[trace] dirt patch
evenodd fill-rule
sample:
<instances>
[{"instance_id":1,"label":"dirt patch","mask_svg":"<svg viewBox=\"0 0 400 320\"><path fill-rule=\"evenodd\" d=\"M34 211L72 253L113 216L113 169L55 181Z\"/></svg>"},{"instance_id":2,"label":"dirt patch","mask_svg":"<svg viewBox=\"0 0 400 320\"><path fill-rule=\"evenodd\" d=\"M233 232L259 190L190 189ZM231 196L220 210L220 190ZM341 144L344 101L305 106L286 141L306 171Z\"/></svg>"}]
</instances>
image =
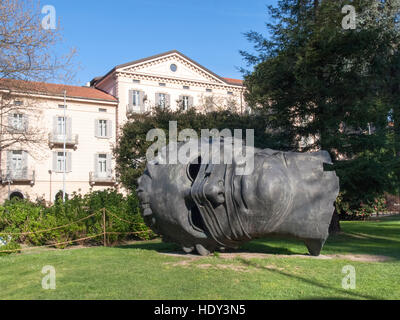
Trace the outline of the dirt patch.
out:
<instances>
[{"instance_id":1,"label":"dirt patch","mask_svg":"<svg viewBox=\"0 0 400 320\"><path fill-rule=\"evenodd\" d=\"M334 258L360 262L385 262L393 260L392 258L386 256L372 255L361 254L357 255L349 254L339 254L335 255L330 255Z\"/></svg>"},{"instance_id":2,"label":"dirt patch","mask_svg":"<svg viewBox=\"0 0 400 320\"><path fill-rule=\"evenodd\" d=\"M283 255L273 254L255 253L239 252L237 253L222 253L220 254L220 258L225 259L233 259L237 258L248 259L265 259L273 257L286 258L290 258L294 257L301 258L322 259L330 259L332 258L324 255L321 255L317 257L308 255Z\"/></svg>"},{"instance_id":3,"label":"dirt patch","mask_svg":"<svg viewBox=\"0 0 400 320\"><path fill-rule=\"evenodd\" d=\"M190 267L191 268L207 269L222 270L230 270L238 272L248 272L250 271L248 267L236 265L226 264L215 264L217 265L209 264L194 264L195 259L188 259L182 261L171 263L164 263L164 265L169 265L174 267L178 267L178 266L186 268Z\"/></svg>"},{"instance_id":4,"label":"dirt patch","mask_svg":"<svg viewBox=\"0 0 400 320\"><path fill-rule=\"evenodd\" d=\"M221 259L229 260L230 259L257 259L280 258L299 258L318 259L322 260L339 259L361 262L385 262L393 260L392 258L385 256L376 255L358 254L344 254L324 255L316 256L318 257L307 255L283 255L273 254L257 253L239 252L234 253L221 253L217 256ZM179 257L187 259L186 261L191 261L206 258L201 256L195 255L190 255L175 253L162 253L169 256ZM208 257L213 257L212 255Z\"/></svg>"}]
</instances>

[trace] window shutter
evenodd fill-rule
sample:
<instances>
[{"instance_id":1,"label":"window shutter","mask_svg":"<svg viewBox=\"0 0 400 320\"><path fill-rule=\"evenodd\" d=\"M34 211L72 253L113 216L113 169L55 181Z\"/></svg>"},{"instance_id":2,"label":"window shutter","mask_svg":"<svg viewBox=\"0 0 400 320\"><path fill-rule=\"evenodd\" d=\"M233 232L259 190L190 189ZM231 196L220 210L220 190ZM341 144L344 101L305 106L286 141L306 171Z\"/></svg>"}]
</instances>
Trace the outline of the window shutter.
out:
<instances>
[{"instance_id":1,"label":"window shutter","mask_svg":"<svg viewBox=\"0 0 400 320\"><path fill-rule=\"evenodd\" d=\"M98 154L95 154L94 157L94 171L96 176L97 176L98 170Z\"/></svg>"},{"instance_id":2,"label":"window shutter","mask_svg":"<svg viewBox=\"0 0 400 320\"><path fill-rule=\"evenodd\" d=\"M142 107L144 103L144 93L143 91L139 91L139 106Z\"/></svg>"},{"instance_id":3,"label":"window shutter","mask_svg":"<svg viewBox=\"0 0 400 320\"><path fill-rule=\"evenodd\" d=\"M99 121L100 120L96 119L94 120L95 136L95 137L99 137L100 136L99 127L100 123L99 125Z\"/></svg>"},{"instance_id":4,"label":"window shutter","mask_svg":"<svg viewBox=\"0 0 400 320\"><path fill-rule=\"evenodd\" d=\"M112 120L107 120L107 138L112 138L113 134L113 131Z\"/></svg>"},{"instance_id":5,"label":"window shutter","mask_svg":"<svg viewBox=\"0 0 400 320\"><path fill-rule=\"evenodd\" d=\"M24 151L22 151L22 163L23 161L22 167L24 171L28 166L28 152Z\"/></svg>"},{"instance_id":6,"label":"window shutter","mask_svg":"<svg viewBox=\"0 0 400 320\"><path fill-rule=\"evenodd\" d=\"M66 172L71 172L72 170L72 154L71 152L67 152L66 155Z\"/></svg>"},{"instance_id":7,"label":"window shutter","mask_svg":"<svg viewBox=\"0 0 400 320\"><path fill-rule=\"evenodd\" d=\"M159 93L156 93L155 96L155 103L156 107L159 107L160 105L160 98Z\"/></svg>"},{"instance_id":8,"label":"window shutter","mask_svg":"<svg viewBox=\"0 0 400 320\"><path fill-rule=\"evenodd\" d=\"M133 94L134 90L129 90L129 100L128 98L129 102L129 106L133 106Z\"/></svg>"},{"instance_id":9,"label":"window shutter","mask_svg":"<svg viewBox=\"0 0 400 320\"><path fill-rule=\"evenodd\" d=\"M66 132L67 138L70 138L68 139L69 141L72 137L72 118L68 117L65 119L66 123Z\"/></svg>"},{"instance_id":10,"label":"window shutter","mask_svg":"<svg viewBox=\"0 0 400 320\"><path fill-rule=\"evenodd\" d=\"M58 134L57 130L57 126L58 118L57 116L53 116L53 134L56 135Z\"/></svg>"},{"instance_id":11,"label":"window shutter","mask_svg":"<svg viewBox=\"0 0 400 320\"><path fill-rule=\"evenodd\" d=\"M13 129L13 114L11 113L12 114L8 114L8 121L9 131L12 131Z\"/></svg>"},{"instance_id":12,"label":"window shutter","mask_svg":"<svg viewBox=\"0 0 400 320\"><path fill-rule=\"evenodd\" d=\"M193 108L194 104L194 100L192 96L189 96L189 108Z\"/></svg>"},{"instance_id":13,"label":"window shutter","mask_svg":"<svg viewBox=\"0 0 400 320\"><path fill-rule=\"evenodd\" d=\"M106 157L107 164L106 162L107 168L107 175L110 176L111 176L112 170L112 158L111 154L107 154L107 159Z\"/></svg>"},{"instance_id":14,"label":"window shutter","mask_svg":"<svg viewBox=\"0 0 400 320\"><path fill-rule=\"evenodd\" d=\"M144 105L145 107L144 99L144 93L145 92L141 91L139 93L139 104L141 112L145 112L145 111Z\"/></svg>"},{"instance_id":15,"label":"window shutter","mask_svg":"<svg viewBox=\"0 0 400 320\"><path fill-rule=\"evenodd\" d=\"M168 108L170 107L170 96L171 95L167 94L165 96L165 107Z\"/></svg>"},{"instance_id":16,"label":"window shutter","mask_svg":"<svg viewBox=\"0 0 400 320\"><path fill-rule=\"evenodd\" d=\"M23 117L23 128L26 133L28 131L29 121L29 116L26 114L24 114Z\"/></svg>"},{"instance_id":17,"label":"window shutter","mask_svg":"<svg viewBox=\"0 0 400 320\"><path fill-rule=\"evenodd\" d=\"M179 98L178 102L178 106L179 108L183 108L183 95L180 95Z\"/></svg>"},{"instance_id":18,"label":"window shutter","mask_svg":"<svg viewBox=\"0 0 400 320\"><path fill-rule=\"evenodd\" d=\"M7 172L10 172L12 169L12 151L7 151Z\"/></svg>"},{"instance_id":19,"label":"window shutter","mask_svg":"<svg viewBox=\"0 0 400 320\"><path fill-rule=\"evenodd\" d=\"M53 152L53 171L56 172L57 172L57 156L58 152Z\"/></svg>"}]
</instances>

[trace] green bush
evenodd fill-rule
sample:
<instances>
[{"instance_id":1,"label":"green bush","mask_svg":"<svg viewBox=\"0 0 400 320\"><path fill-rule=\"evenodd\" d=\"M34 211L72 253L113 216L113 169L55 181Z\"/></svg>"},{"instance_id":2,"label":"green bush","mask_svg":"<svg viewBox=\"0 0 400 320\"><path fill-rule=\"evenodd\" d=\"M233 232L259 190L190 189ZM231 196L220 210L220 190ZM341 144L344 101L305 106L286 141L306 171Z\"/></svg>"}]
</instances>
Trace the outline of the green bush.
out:
<instances>
[{"instance_id":1,"label":"green bush","mask_svg":"<svg viewBox=\"0 0 400 320\"><path fill-rule=\"evenodd\" d=\"M372 199L363 199L363 197L350 199L346 198L342 192L338 197L335 204L337 212L343 220L360 220L369 218L371 215L376 214L385 213L387 210L387 206L386 199L385 195L379 196Z\"/></svg>"},{"instance_id":2,"label":"green bush","mask_svg":"<svg viewBox=\"0 0 400 320\"><path fill-rule=\"evenodd\" d=\"M13 241L11 241L4 245L0 245L0 256L8 255L13 253L17 253L20 252L21 247L20 244L17 243Z\"/></svg>"},{"instance_id":3,"label":"green bush","mask_svg":"<svg viewBox=\"0 0 400 320\"><path fill-rule=\"evenodd\" d=\"M169 137L169 127L170 121L176 121L178 132L184 129L189 128L195 130L200 138L202 129L216 129L220 131L224 129L230 129L233 136L233 130L238 129L244 130L249 129L254 129L254 143L256 148L270 148L274 149L287 150L286 133L272 133L266 129L268 124L268 119L262 114L240 114L226 110L214 111L206 113L199 113L192 109L187 111L156 108L152 114L138 114L131 116L129 121L122 127L122 135L117 146L114 150L114 155L116 159L116 169L123 185L129 190L134 190L137 185L137 180L143 173L146 164L143 160L146 156L147 149L155 142L150 141L146 141L146 135L152 129L157 128L162 130L166 133L167 144ZM245 132L242 137L245 138Z\"/></svg>"},{"instance_id":4,"label":"green bush","mask_svg":"<svg viewBox=\"0 0 400 320\"><path fill-rule=\"evenodd\" d=\"M85 195L73 194L64 204L61 199L51 206L47 206L40 202L35 203L25 200L6 201L0 208L0 233L12 235L14 245L23 244L34 246L54 245L60 248L64 248L71 244L103 244L103 214L105 210L106 224L107 242L111 244L126 240L137 239L149 239L155 236L146 226L140 214L138 200L135 193L125 196L113 190L95 191ZM90 238L83 240L79 239Z\"/></svg>"}]
</instances>

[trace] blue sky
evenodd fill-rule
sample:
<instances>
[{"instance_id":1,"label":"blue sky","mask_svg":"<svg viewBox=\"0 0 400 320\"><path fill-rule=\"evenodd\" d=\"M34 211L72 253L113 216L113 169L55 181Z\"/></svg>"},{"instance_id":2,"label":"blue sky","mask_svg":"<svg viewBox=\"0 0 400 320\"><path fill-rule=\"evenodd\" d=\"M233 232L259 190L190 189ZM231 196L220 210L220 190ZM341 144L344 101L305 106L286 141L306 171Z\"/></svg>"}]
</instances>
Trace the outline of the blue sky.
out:
<instances>
[{"instance_id":1,"label":"blue sky","mask_svg":"<svg viewBox=\"0 0 400 320\"><path fill-rule=\"evenodd\" d=\"M75 46L78 51L77 60L81 68L77 75L77 84L82 85L96 76L103 75L115 66L124 63L174 49L178 50L221 76L235 78L241 78L241 74L236 68L245 65L239 53L241 49L250 50L251 46L242 35L245 31L253 30L265 33L265 23L268 19L267 10L267 4L276 4L277 0L252 0L248 1L230 0L204 0L200 1L190 0L113 0L80 0L51 0L46 3L55 7L57 16L61 23L65 46Z\"/></svg>"}]
</instances>

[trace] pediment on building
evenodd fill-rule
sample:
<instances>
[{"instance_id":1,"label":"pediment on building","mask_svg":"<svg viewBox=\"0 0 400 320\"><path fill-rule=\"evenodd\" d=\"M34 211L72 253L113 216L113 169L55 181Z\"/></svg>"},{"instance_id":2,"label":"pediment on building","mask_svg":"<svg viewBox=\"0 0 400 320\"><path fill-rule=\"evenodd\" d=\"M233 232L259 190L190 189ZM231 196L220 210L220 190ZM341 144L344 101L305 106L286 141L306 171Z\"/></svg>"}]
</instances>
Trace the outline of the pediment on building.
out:
<instances>
[{"instance_id":1,"label":"pediment on building","mask_svg":"<svg viewBox=\"0 0 400 320\"><path fill-rule=\"evenodd\" d=\"M163 54L135 61L115 67L117 72L128 73L147 76L166 78L176 79L188 81L207 82L217 84L226 84L225 80L206 68L185 56L179 52L174 50Z\"/></svg>"}]
</instances>

